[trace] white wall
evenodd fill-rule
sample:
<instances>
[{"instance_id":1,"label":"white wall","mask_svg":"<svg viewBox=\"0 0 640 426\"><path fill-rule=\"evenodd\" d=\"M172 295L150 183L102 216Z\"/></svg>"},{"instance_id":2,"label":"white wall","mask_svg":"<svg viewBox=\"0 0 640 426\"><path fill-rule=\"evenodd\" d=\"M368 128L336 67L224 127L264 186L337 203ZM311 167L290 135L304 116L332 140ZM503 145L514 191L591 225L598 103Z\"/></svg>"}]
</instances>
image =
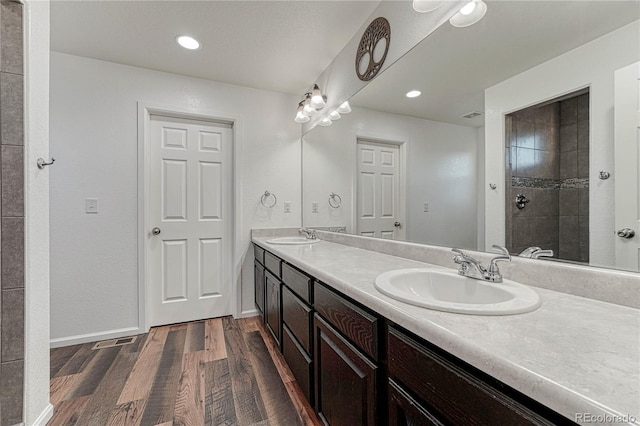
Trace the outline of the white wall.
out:
<instances>
[{"instance_id":1,"label":"white wall","mask_svg":"<svg viewBox=\"0 0 640 426\"><path fill-rule=\"evenodd\" d=\"M303 137L303 225L308 226L347 226L348 232L354 232L354 191L356 156L356 139L360 137L404 142L406 147L407 169L406 211L407 215L406 232L409 241L476 249L477 245L477 128L461 126L358 108L353 108L353 112L328 127L317 127ZM343 206L339 209L331 209L328 204L328 197L331 192L336 192L343 198ZM311 210L313 201L319 201L319 212L313 214ZM429 202L430 212L424 213L423 202Z\"/></svg>"},{"instance_id":2,"label":"white wall","mask_svg":"<svg viewBox=\"0 0 640 426\"><path fill-rule=\"evenodd\" d=\"M97 340L111 334L130 334L138 330L137 207L137 102L175 106L181 109L215 111L221 116L240 117L242 140L240 166L242 171L241 194L242 211L236 212L235 219L241 222L241 245L236 252L235 269L242 267L242 311L253 311L253 278L252 253L249 249L251 227L283 227L300 225L300 127L293 120L297 98L290 96L52 52L51 61L51 155L58 159L51 171L51 335L54 346L69 344L78 339ZM292 213L284 214L282 201L272 212L259 208L259 196L267 189L277 194L279 200L292 202ZM99 215L84 214L84 199L88 197L99 199Z\"/></svg>"},{"instance_id":3,"label":"white wall","mask_svg":"<svg viewBox=\"0 0 640 426\"><path fill-rule=\"evenodd\" d=\"M485 250L485 197L485 187L488 187L489 183L485 182L486 167L485 164L485 129L484 126L477 129L477 145L478 149L477 156L477 187L476 191L477 197L477 236L478 240L476 249L481 251Z\"/></svg>"},{"instance_id":4,"label":"white wall","mask_svg":"<svg viewBox=\"0 0 640 426\"><path fill-rule=\"evenodd\" d=\"M35 164L38 157L48 158L49 146L49 1L40 1L25 2L25 104L25 185L27 189L25 193L25 252L26 256L25 275L25 368L24 421L26 425L44 425L53 413L49 401L49 372L50 368L49 349L49 198L49 169L39 170Z\"/></svg>"},{"instance_id":5,"label":"white wall","mask_svg":"<svg viewBox=\"0 0 640 426\"><path fill-rule=\"evenodd\" d=\"M504 115L574 91L586 87L590 87L590 264L610 266L615 264L614 253L614 179L600 180L597 173L601 170L614 171L614 138L613 117L614 95L614 70L640 60L640 20L628 25L489 88L485 91L486 161L486 182L497 182L498 188L494 191L485 186L486 204L486 247L496 244L504 245L505 238L504 145Z\"/></svg>"}]
</instances>

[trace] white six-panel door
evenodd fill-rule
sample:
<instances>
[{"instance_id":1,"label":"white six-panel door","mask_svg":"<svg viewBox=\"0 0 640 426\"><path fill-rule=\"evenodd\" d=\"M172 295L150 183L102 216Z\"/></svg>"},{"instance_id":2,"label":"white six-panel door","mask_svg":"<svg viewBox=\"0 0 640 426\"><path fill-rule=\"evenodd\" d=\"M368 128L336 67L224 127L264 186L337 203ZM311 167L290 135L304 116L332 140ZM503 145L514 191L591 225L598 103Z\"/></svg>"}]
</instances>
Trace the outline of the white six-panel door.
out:
<instances>
[{"instance_id":1,"label":"white six-panel door","mask_svg":"<svg viewBox=\"0 0 640 426\"><path fill-rule=\"evenodd\" d=\"M148 163L149 171L149 202L147 238L147 255L149 325L152 326L229 315L231 311L231 241L233 220L231 216L232 160L232 130L230 125L156 116L151 116L149 127Z\"/></svg>"},{"instance_id":2,"label":"white six-panel door","mask_svg":"<svg viewBox=\"0 0 640 426\"><path fill-rule=\"evenodd\" d=\"M400 149L398 145L357 140L357 194L356 198L357 230L358 235L390 239L404 239L404 226L400 203L400 171L399 156Z\"/></svg>"},{"instance_id":3,"label":"white six-panel door","mask_svg":"<svg viewBox=\"0 0 640 426\"><path fill-rule=\"evenodd\" d=\"M614 106L615 152L615 218L616 232L625 229L631 229L635 231L635 236L631 238L623 238L615 236L616 268L638 271L640 264L640 61L615 72L615 102Z\"/></svg>"}]
</instances>

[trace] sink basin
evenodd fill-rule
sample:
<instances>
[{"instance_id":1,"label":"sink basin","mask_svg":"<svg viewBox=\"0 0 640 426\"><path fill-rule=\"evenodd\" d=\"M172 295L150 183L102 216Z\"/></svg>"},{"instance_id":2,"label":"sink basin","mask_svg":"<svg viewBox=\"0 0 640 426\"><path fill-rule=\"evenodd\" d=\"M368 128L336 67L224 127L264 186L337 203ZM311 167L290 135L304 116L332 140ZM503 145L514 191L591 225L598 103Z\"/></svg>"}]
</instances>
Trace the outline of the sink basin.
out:
<instances>
[{"instance_id":1,"label":"sink basin","mask_svg":"<svg viewBox=\"0 0 640 426\"><path fill-rule=\"evenodd\" d=\"M283 237L267 240L267 243L271 244L282 245L298 245L313 244L318 243L322 240L315 239L315 240L308 239L305 237Z\"/></svg>"},{"instance_id":2,"label":"sink basin","mask_svg":"<svg viewBox=\"0 0 640 426\"><path fill-rule=\"evenodd\" d=\"M526 313L536 309L542 304L539 295L528 287L510 280L505 280L501 283L492 283L461 276L457 272L443 269L424 269L420 268L390 271L379 275L375 281L375 287L384 294L399 301L431 309L449 312L478 315L508 315Z\"/></svg>"}]
</instances>

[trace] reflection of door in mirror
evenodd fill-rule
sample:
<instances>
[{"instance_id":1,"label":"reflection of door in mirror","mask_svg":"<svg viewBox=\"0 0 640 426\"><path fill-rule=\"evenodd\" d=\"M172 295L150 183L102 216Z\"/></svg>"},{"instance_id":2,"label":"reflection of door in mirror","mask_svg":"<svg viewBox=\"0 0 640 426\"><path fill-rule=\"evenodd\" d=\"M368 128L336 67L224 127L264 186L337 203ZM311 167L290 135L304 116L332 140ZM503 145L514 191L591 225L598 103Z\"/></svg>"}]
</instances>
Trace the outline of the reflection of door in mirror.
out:
<instances>
[{"instance_id":1,"label":"reflection of door in mirror","mask_svg":"<svg viewBox=\"0 0 640 426\"><path fill-rule=\"evenodd\" d=\"M519 254L531 247L539 247L543 250L552 250L554 258L589 263L589 92L581 91L510 114L506 117L506 175L506 244L512 254ZM552 253L539 251L548 255Z\"/></svg>"},{"instance_id":2,"label":"reflection of door in mirror","mask_svg":"<svg viewBox=\"0 0 640 426\"><path fill-rule=\"evenodd\" d=\"M640 192L640 177L638 173L640 169L640 61L636 63L615 71L615 95L614 114L615 148L615 228L617 236L615 241L616 267L623 269L633 270L637 271L640 265Z\"/></svg>"},{"instance_id":3,"label":"reflection of door in mirror","mask_svg":"<svg viewBox=\"0 0 640 426\"><path fill-rule=\"evenodd\" d=\"M357 210L356 228L359 235L389 239L404 239L404 223L403 210L401 206L401 186L405 180L400 177L404 169L400 164L400 145L391 143L375 142L358 139L357 144L357 186L356 190Z\"/></svg>"}]
</instances>

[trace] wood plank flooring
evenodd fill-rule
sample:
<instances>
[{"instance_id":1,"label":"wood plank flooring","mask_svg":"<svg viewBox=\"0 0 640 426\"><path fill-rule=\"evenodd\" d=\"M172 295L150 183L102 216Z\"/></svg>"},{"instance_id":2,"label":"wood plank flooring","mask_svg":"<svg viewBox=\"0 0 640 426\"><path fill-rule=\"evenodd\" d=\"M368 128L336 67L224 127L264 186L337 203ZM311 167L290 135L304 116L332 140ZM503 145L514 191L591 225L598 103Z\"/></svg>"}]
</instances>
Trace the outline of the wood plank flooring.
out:
<instances>
[{"instance_id":1,"label":"wood plank flooring","mask_svg":"<svg viewBox=\"0 0 640 426\"><path fill-rule=\"evenodd\" d=\"M302 393L270 335L258 317L235 320L230 317L152 328L148 334L140 335L134 343L123 346L92 350L93 343L60 348L51 350L51 402L54 406L54 415L48 425L119 426L140 425L144 426L267 425L276 426L321 425Z\"/></svg>"}]
</instances>

